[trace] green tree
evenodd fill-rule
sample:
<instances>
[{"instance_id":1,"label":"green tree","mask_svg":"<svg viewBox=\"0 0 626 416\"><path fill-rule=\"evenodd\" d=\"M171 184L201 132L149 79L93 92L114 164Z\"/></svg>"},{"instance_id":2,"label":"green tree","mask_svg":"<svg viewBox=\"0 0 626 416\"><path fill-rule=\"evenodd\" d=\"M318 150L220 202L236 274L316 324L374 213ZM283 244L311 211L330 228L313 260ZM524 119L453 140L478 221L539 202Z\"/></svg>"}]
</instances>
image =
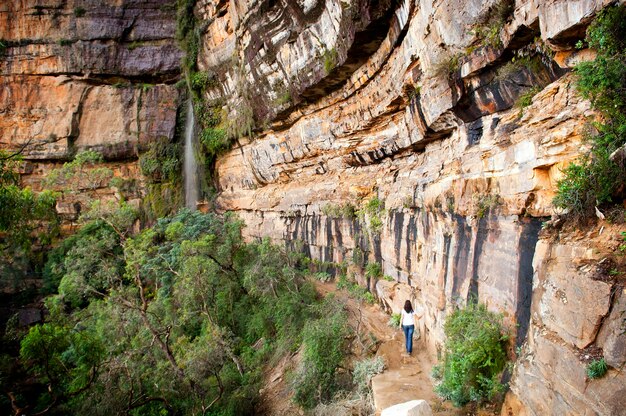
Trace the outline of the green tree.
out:
<instances>
[{"instance_id":1,"label":"green tree","mask_svg":"<svg viewBox=\"0 0 626 416\"><path fill-rule=\"evenodd\" d=\"M41 383L42 391L34 410L41 411L47 408L68 413L155 415L166 414L245 414L251 412L257 396L262 366L271 350L296 349L301 339L297 334L309 315L322 316L308 307L315 302L315 292L305 281L293 257L267 241L246 245L241 238L241 222L232 216L183 211L173 217L159 219L154 226L134 235L128 230L132 221L121 212L104 212L100 207L78 233L64 242L51 256L46 268L51 282L59 282L59 293L46 299L49 316L45 324L33 329L22 343L22 359ZM255 349L251 345L262 341L265 348ZM317 350L321 353L330 340L326 339ZM47 342L51 345L49 353L41 352ZM328 363L321 375L332 371ZM81 347L88 339L92 349Z\"/></svg>"},{"instance_id":2,"label":"green tree","mask_svg":"<svg viewBox=\"0 0 626 416\"><path fill-rule=\"evenodd\" d=\"M337 389L336 370L344 359L346 339L349 333L346 314L341 304L331 297L326 299L324 303L316 308L318 319L309 323L304 332L304 358L294 382L295 386L294 401L306 409L312 408L320 402L329 400Z\"/></svg>"},{"instance_id":3,"label":"green tree","mask_svg":"<svg viewBox=\"0 0 626 416\"><path fill-rule=\"evenodd\" d=\"M36 193L29 188L23 188L19 186L19 176L17 169L21 159L19 154L9 154L0 150L0 280L3 285L11 285L19 287L24 274L37 264L39 253L33 250L33 245L46 244L58 235L58 218L54 209L57 195L53 192L47 191Z\"/></svg>"},{"instance_id":4,"label":"green tree","mask_svg":"<svg viewBox=\"0 0 626 416\"><path fill-rule=\"evenodd\" d=\"M93 190L99 187L108 185L109 180L113 177L113 173L110 169L97 166L103 162L103 158L101 154L95 151L87 150L78 152L72 161L64 163L61 168L53 169L46 177L44 183L45 186L65 192L70 192L75 193L84 190Z\"/></svg>"}]
</instances>

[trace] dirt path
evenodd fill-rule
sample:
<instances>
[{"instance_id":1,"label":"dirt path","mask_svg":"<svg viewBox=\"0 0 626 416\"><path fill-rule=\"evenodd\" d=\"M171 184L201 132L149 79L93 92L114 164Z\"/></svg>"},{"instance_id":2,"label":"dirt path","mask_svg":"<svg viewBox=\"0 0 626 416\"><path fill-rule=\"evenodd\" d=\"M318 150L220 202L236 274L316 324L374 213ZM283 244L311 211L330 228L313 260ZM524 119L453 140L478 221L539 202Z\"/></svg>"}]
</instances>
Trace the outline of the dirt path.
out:
<instances>
[{"instance_id":1,"label":"dirt path","mask_svg":"<svg viewBox=\"0 0 626 416\"><path fill-rule=\"evenodd\" d=\"M344 303L348 311L350 324L358 327L358 331L365 341L371 334L380 342L376 354L386 361L386 370L373 378L372 382L373 396L377 416L386 407L412 400L423 399L428 401L435 416L449 416L470 415L475 413L455 408L448 402L442 402L433 391L433 385L430 376L433 363L430 360L421 340L414 340L413 356L404 355L404 335L398 327L391 328L388 324L390 317L377 305L370 305L358 302L344 290L337 290L334 283L316 283L317 290L322 294L334 293L337 298ZM261 393L263 397L262 413L280 416L302 415L303 413L291 402L291 393L286 384L284 377L286 371L293 370L299 360L299 355L284 357L265 374L265 386Z\"/></svg>"},{"instance_id":2,"label":"dirt path","mask_svg":"<svg viewBox=\"0 0 626 416\"><path fill-rule=\"evenodd\" d=\"M372 383L373 397L377 416L385 408L411 400L423 399L429 402L434 415L462 415L467 414L459 409L454 409L449 403L445 403L434 393L432 381L430 377L433 364L429 359L428 355L421 341L414 342L413 355L409 356L404 353L404 336L400 329L389 328L390 333L388 339L381 344L376 355L384 358L387 364L386 370L373 378Z\"/></svg>"},{"instance_id":3,"label":"dirt path","mask_svg":"<svg viewBox=\"0 0 626 416\"><path fill-rule=\"evenodd\" d=\"M348 295L346 291L338 291L333 283L317 284L319 292L324 294L332 292L344 302L352 318L352 323L360 319L361 327L359 332L373 334L381 343L377 349L376 356L382 356L386 363L386 370L373 378L372 383L373 396L377 416L385 408L408 401L419 399L427 400L431 406L434 415L443 416L464 415L468 413L452 407L450 403L443 403L433 391L433 385L430 376L433 364L430 360L421 340L414 340L413 356L404 355L404 333L397 327L391 327L387 324L390 318L378 305L360 304Z\"/></svg>"}]
</instances>

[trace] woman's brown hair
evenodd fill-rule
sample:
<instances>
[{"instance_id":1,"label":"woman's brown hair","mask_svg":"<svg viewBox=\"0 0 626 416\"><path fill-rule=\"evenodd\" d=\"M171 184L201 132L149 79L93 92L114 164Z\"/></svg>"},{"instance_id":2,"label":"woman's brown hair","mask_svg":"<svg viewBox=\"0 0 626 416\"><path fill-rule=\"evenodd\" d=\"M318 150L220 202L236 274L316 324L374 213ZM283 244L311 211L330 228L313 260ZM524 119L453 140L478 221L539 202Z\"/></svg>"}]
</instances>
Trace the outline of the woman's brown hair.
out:
<instances>
[{"instance_id":1,"label":"woman's brown hair","mask_svg":"<svg viewBox=\"0 0 626 416\"><path fill-rule=\"evenodd\" d=\"M404 311L405 309L406 313L410 313L413 312L412 304L411 304L410 300L406 300L404 306Z\"/></svg>"}]
</instances>

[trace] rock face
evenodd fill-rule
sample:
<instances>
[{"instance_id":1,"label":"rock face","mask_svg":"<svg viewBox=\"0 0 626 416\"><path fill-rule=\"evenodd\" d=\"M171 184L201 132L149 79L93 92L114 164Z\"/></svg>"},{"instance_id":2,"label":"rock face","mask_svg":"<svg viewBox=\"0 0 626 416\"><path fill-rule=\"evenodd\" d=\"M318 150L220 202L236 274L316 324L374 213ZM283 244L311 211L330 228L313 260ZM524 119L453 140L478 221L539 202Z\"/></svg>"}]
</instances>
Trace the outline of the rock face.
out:
<instances>
[{"instance_id":1,"label":"rock face","mask_svg":"<svg viewBox=\"0 0 626 416\"><path fill-rule=\"evenodd\" d=\"M314 0L302 2L198 2L196 11L207 22L199 64L219 81L206 92L209 100L224 96L231 119L251 118L257 126L252 138L241 138L235 149L218 159L219 207L237 212L247 225L244 232L248 238L266 237L301 248L318 261L356 263L357 278L394 310L408 297L425 309L423 334L433 355L442 347L444 320L451 309L473 297L488 304L490 309L503 312L515 345L525 351L511 382L515 395L507 400L508 409L529 414L612 414L621 404L622 374L589 383L585 376L585 352L606 349L605 356L622 369L624 351L615 293L621 285L613 279L591 279L578 264L602 261L592 252L605 242L592 236L575 244L560 243L541 234L542 222L554 213L551 203L561 168L579 155L587 118L592 116L589 105L576 94L570 69L577 61L594 58L592 51L574 51L592 17L610 1L519 0L496 26L498 37L490 41L475 34L493 23L496 1L383 2ZM357 266L376 261L395 283L367 279ZM523 107L515 103L530 90L534 96ZM533 64L519 64L521 57L528 57ZM572 359L560 365L563 356Z\"/></svg>"},{"instance_id":2,"label":"rock face","mask_svg":"<svg viewBox=\"0 0 626 416\"><path fill-rule=\"evenodd\" d=\"M235 132L253 126L253 137L239 137L236 147L216 160L217 207L237 212L247 225L244 232L248 239L267 237L303 250L315 260L348 264L355 279L375 292L388 309L396 311L408 297L424 311L421 334L434 357L444 341L443 324L450 311L474 298L503 313L512 335L511 356L518 356L503 414L621 414L624 408L626 352L623 265L612 260L624 227L603 224L583 235L565 231L541 231L542 223L554 213L551 203L561 168L579 155L591 106L576 94L571 67L582 60L593 59L594 51L574 49L590 21L611 0L463 0L296 0L196 1L194 11L200 36L198 65L210 78L204 99L213 106L222 106ZM8 1L0 4L0 148L13 151L25 147L21 182L38 190L48 173L81 150L101 151L112 176L136 183L126 197L138 204L147 190L136 158L153 143L174 140L182 93L173 85L180 76L179 63L183 53L175 45L175 6L171 0L39 1ZM58 201L58 211L74 219L88 198L118 199L120 190L102 181ZM586 363L603 355L611 369L606 377L593 381L586 379ZM377 280L364 274L365 263L379 262L387 279Z\"/></svg>"},{"instance_id":3,"label":"rock face","mask_svg":"<svg viewBox=\"0 0 626 416\"><path fill-rule=\"evenodd\" d=\"M175 43L175 7L169 0L76 2L72 1L25 1L9 0L0 5L0 39L4 45L0 59L0 76L2 84L0 91L0 148L11 151L25 148L22 154L27 164L22 177L23 184L40 190L41 180L49 170L72 158L80 150L94 150L101 153L116 176L126 180L140 179L130 198L137 198L145 192L137 163L138 154L156 140L174 140L180 92L172 85L180 76L179 62L183 55ZM99 199L115 198L115 190L103 182L96 194ZM86 198L66 195L61 204L70 207Z\"/></svg>"},{"instance_id":4,"label":"rock face","mask_svg":"<svg viewBox=\"0 0 626 416\"><path fill-rule=\"evenodd\" d=\"M608 226L603 231L600 226L584 235L573 234L569 235L547 236L538 243L534 263L534 287L528 340L521 350L512 378L512 391L524 402L530 415L554 414L572 415L577 414L592 414L613 415L622 413L626 403L624 378L621 374L626 358L626 324L624 310L624 280L615 274L616 265L607 263L607 252L618 245L619 228ZM587 379L586 364L602 356L613 369L603 378L596 380ZM609 237L602 237L605 231Z\"/></svg>"}]
</instances>

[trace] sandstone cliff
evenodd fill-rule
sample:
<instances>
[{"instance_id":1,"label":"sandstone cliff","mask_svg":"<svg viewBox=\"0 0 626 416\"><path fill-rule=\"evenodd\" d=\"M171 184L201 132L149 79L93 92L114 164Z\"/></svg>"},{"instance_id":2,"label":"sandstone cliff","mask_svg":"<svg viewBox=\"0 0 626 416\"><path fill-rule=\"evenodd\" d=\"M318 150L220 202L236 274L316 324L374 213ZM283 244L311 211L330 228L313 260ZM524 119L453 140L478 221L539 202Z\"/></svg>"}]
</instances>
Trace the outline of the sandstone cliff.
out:
<instances>
[{"instance_id":1,"label":"sandstone cliff","mask_svg":"<svg viewBox=\"0 0 626 416\"><path fill-rule=\"evenodd\" d=\"M451 308L474 296L505 316L513 334L517 360L503 414L620 414L624 408L626 346L623 281L607 272L624 266L611 263L624 227L602 224L583 233L540 229L553 213L551 202L561 168L579 155L587 121L593 114L588 103L576 94L570 68L594 52L573 48L596 13L612 0L518 0L503 12L500 1L437 1L299 0L197 1L194 10L201 34L198 67L213 79L204 95L207 102L223 101L223 109L236 124L254 126L252 137L243 137L217 161L218 207L237 212L246 223L247 238L267 237L303 247L312 258L327 262L379 262L394 282L361 280L391 308L402 297L410 296L426 310L422 333L434 357L443 342L443 323ZM181 92L172 85L179 78L181 51L174 45L175 11L168 0L91 2L11 0L0 6L0 38L6 46L0 64L3 86L0 96L0 146L13 150L28 142L22 183L38 188L45 173L85 148L101 151L116 176L140 181L128 198L139 201L147 192L136 158L152 141L174 141ZM585 377L585 364L602 353L611 367L607 377L592 382ZM82 196L72 195L58 206L72 216ZM90 192L101 198L116 198L115 191L103 184Z\"/></svg>"},{"instance_id":2,"label":"sandstone cliff","mask_svg":"<svg viewBox=\"0 0 626 416\"><path fill-rule=\"evenodd\" d=\"M533 414L618 414L623 408L624 322L618 317L622 285L614 280L595 279L589 265L608 257L618 244L620 227L603 230L612 237L597 239L598 228L585 236L553 238L540 233L542 223L554 213L551 203L560 169L579 154L587 119L593 116L588 103L576 96L570 67L593 54L573 48L595 13L610 1L517 1L495 31L493 15L502 2L457 1L419 2L408 0L396 2L338 1L282 2L199 2L196 9L208 24L202 39L201 68L216 74L220 82L208 91L207 98L226 97L230 117L251 113L257 126L253 139L244 141L217 162L221 209L237 211L247 224L247 237L270 237L276 241L301 242L312 257L325 262L352 262L362 256L382 264L385 274L410 286L413 298L427 310L423 331L433 356L443 341L442 323L452 307L474 296L506 315L521 355L511 381L513 393L504 411ZM586 381L584 365L602 349L607 357L615 354L610 376L600 381ZM399 287L389 282L362 281L387 300ZM513 105L530 90L533 96L526 106ZM527 57L533 64L518 64Z\"/></svg>"},{"instance_id":3,"label":"sandstone cliff","mask_svg":"<svg viewBox=\"0 0 626 416\"><path fill-rule=\"evenodd\" d=\"M116 177L126 180L137 179L137 185L126 196L132 200L145 195L145 183L137 166L137 156L153 142L159 140L174 141L179 94L174 84L180 76L180 60L183 55L174 39L176 25L175 6L166 0L134 1L69 1L65 0L31 1L9 0L0 5L0 39L2 43L0 70L2 85L0 92L0 147L13 151L21 149L25 145L22 183L37 189L41 189L41 181L50 171L82 150L95 150L102 154ZM98 199L115 199L115 193L106 182L73 194L65 194L57 208L71 220L88 200L87 193Z\"/></svg>"}]
</instances>

